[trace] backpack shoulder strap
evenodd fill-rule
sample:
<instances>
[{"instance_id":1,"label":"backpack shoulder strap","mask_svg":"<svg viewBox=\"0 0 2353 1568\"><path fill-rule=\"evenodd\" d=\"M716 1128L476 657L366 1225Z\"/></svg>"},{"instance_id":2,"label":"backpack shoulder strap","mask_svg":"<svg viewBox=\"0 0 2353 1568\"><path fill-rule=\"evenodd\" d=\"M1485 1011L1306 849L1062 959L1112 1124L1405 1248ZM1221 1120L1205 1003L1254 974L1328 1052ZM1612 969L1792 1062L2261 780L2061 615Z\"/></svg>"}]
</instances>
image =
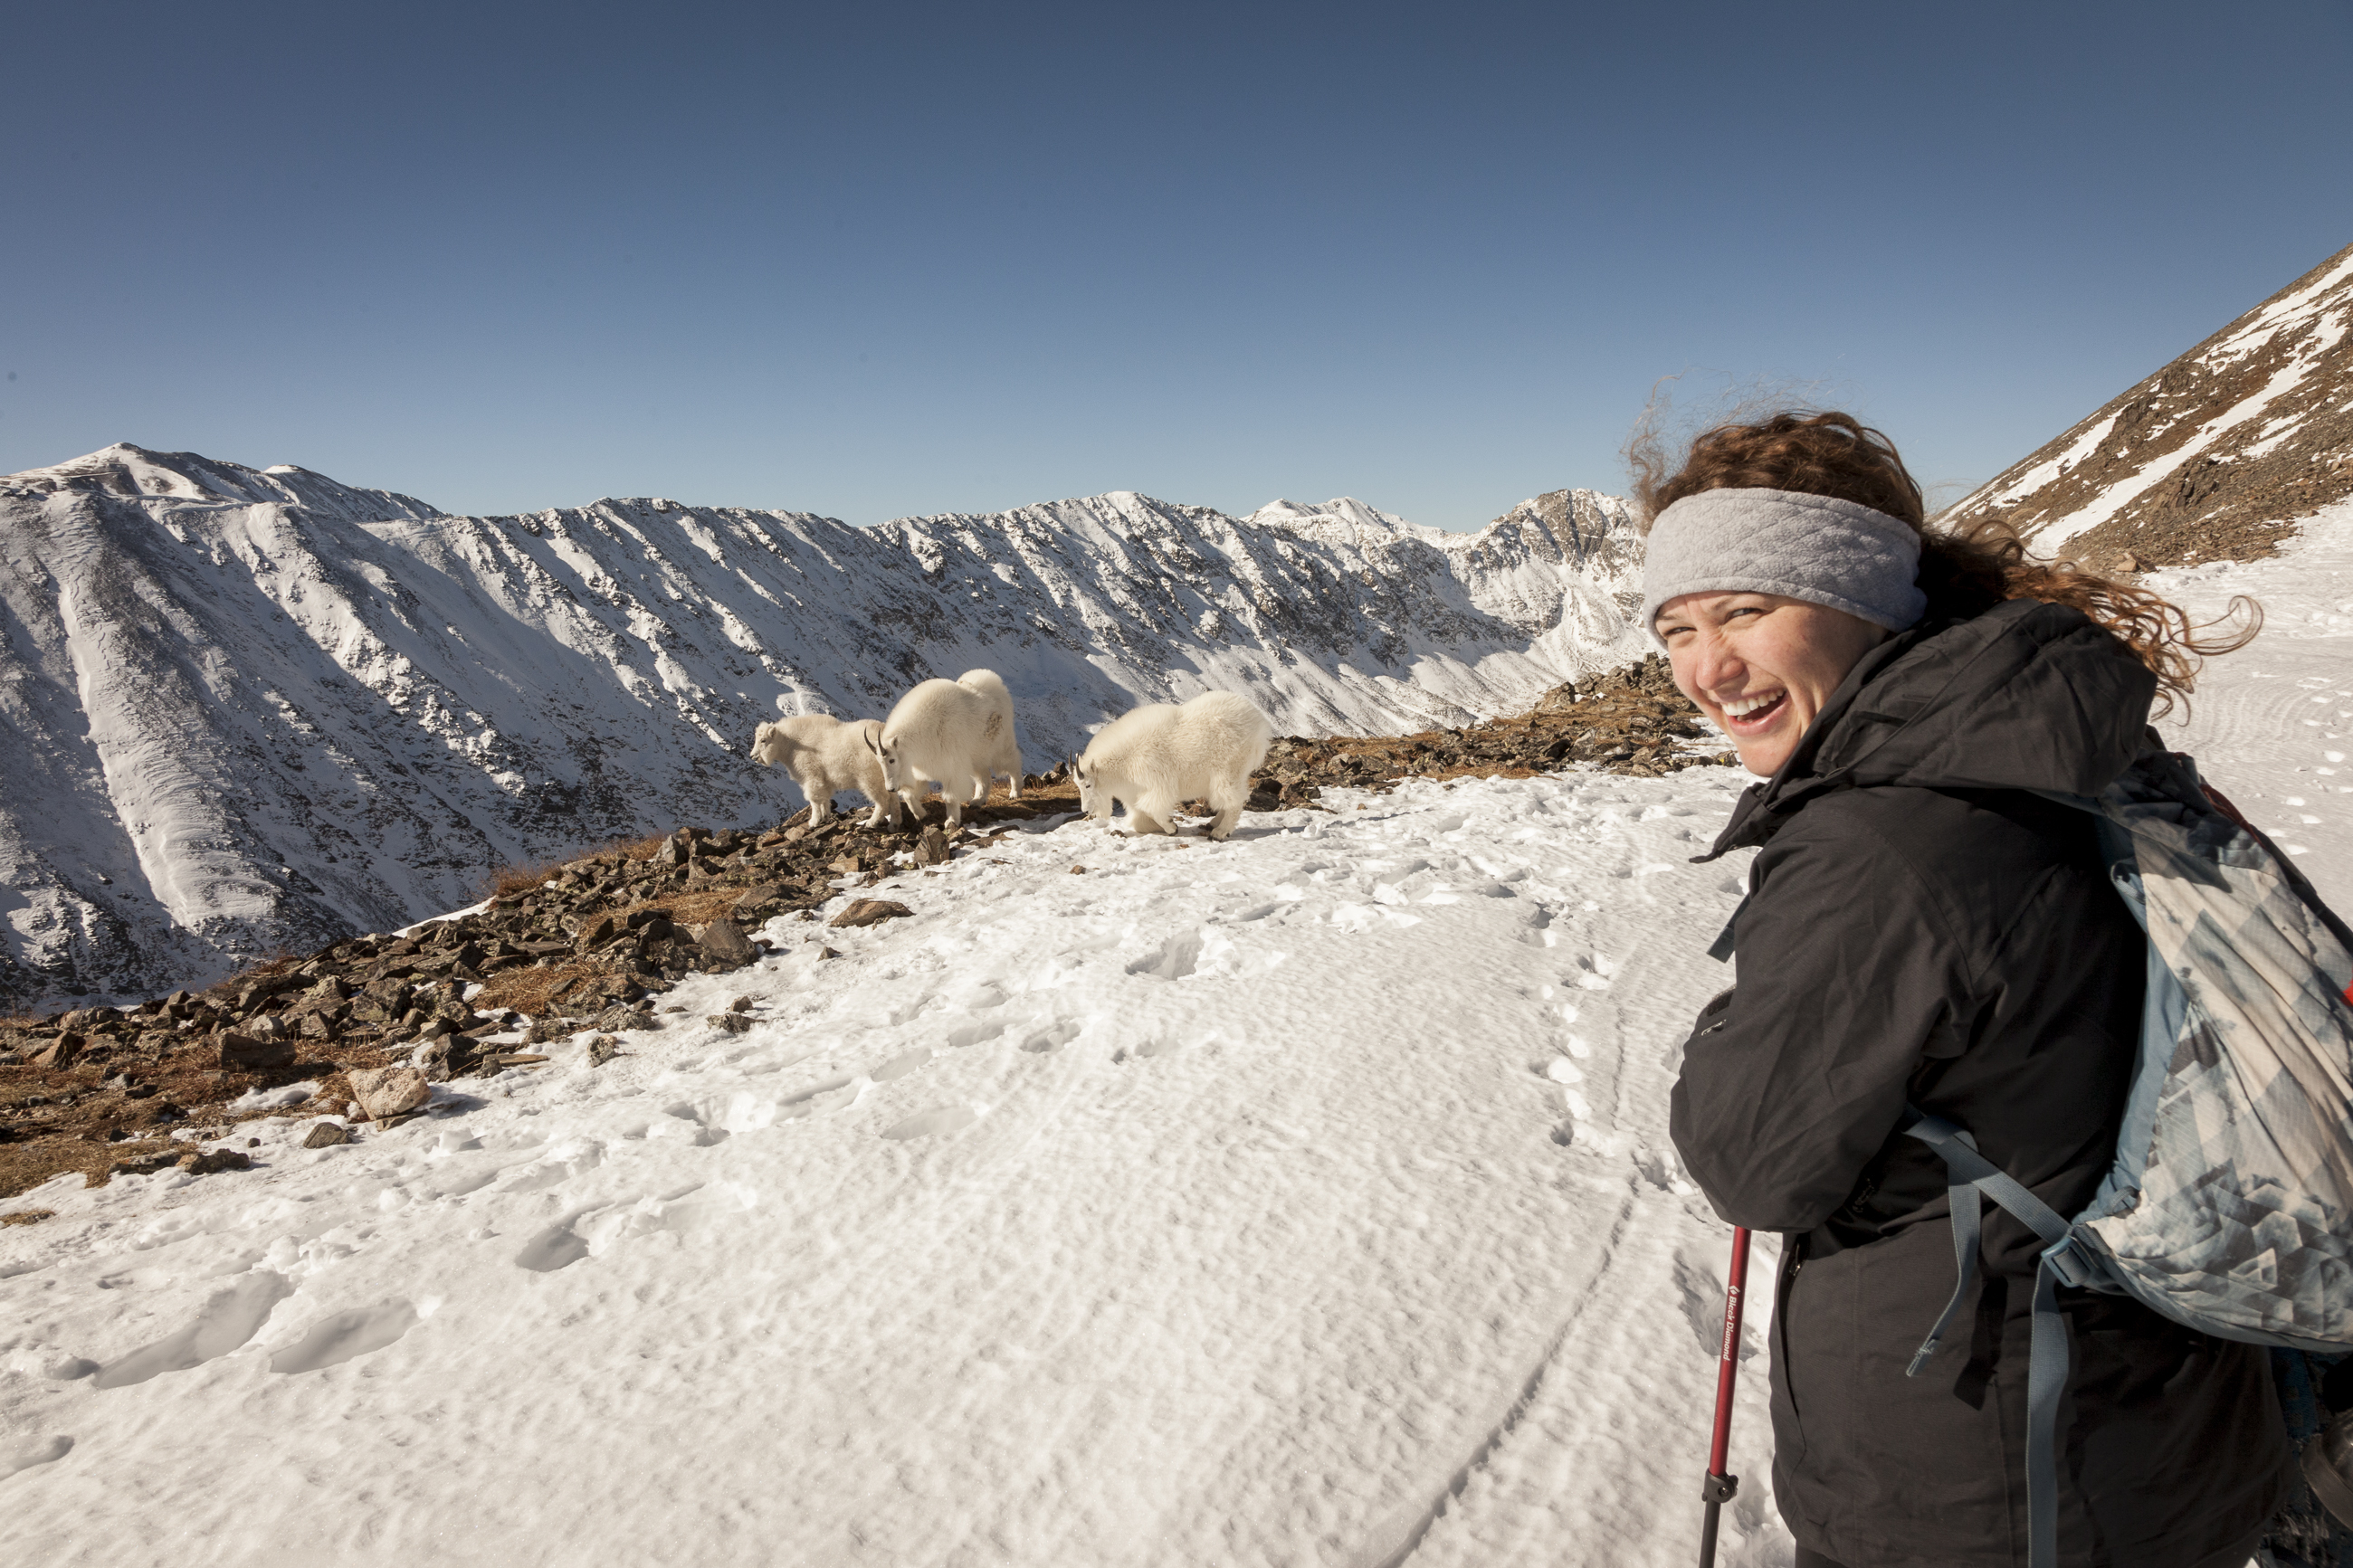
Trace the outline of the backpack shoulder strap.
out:
<instances>
[{"instance_id":1,"label":"backpack shoulder strap","mask_svg":"<svg viewBox=\"0 0 2353 1568\"><path fill-rule=\"evenodd\" d=\"M1955 1294L1906 1373L1916 1376L1957 1311L1978 1269L1978 1194L1991 1199L2034 1231L2046 1243L2038 1267L2032 1311L2028 1383L2029 1426L2027 1460L2031 1568L2057 1568L2056 1432L2058 1410L2069 1374L2070 1357L2067 1328L2054 1294L2061 1282L2097 1288L2099 1281L2076 1245L2073 1226L1977 1150L1970 1135L1957 1125L1908 1107L1902 1132L1930 1146L1947 1164L1959 1274Z\"/></svg>"}]
</instances>

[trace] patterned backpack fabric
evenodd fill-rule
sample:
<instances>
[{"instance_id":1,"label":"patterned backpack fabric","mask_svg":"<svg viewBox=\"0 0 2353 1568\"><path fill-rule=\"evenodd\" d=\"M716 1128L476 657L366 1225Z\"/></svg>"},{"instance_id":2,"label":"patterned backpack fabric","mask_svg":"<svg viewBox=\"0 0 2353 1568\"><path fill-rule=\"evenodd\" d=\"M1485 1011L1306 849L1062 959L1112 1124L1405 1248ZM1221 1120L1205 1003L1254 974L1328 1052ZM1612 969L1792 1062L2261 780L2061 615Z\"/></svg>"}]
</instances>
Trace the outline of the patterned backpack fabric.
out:
<instances>
[{"instance_id":1,"label":"patterned backpack fabric","mask_svg":"<svg viewBox=\"0 0 2353 1568\"><path fill-rule=\"evenodd\" d=\"M1947 1163L1959 1284L1910 1370L1921 1372L1960 1308L1977 1271L1981 1194L2036 1230L2045 1244L2037 1280L2029 1381L2028 1488L2032 1568L2056 1568L2056 1413L2067 1381L2068 1333L2054 1294L2061 1285L2128 1295L2185 1325L2225 1338L2323 1355L2353 1348L2353 934L2271 842L2200 782L2189 758L2159 752L2144 756L2100 797L2050 796L2094 815L2110 879L2147 934L2148 975L2139 1057L2113 1166L2089 1207L2064 1219L1977 1152L1967 1131L1914 1110L1906 1129Z\"/></svg>"}]
</instances>

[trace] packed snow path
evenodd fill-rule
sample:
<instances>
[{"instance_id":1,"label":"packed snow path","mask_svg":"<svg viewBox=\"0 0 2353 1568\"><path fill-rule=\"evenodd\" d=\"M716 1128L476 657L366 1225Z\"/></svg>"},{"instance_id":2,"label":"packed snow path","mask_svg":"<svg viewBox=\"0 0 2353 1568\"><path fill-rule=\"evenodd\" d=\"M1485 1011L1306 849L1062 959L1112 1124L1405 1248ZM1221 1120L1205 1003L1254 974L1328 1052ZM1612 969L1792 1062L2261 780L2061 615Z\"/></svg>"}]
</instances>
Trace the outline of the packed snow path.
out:
<instances>
[{"instance_id":1,"label":"packed snow path","mask_svg":"<svg viewBox=\"0 0 2353 1568\"><path fill-rule=\"evenodd\" d=\"M687 1009L600 1070L566 1045L550 1068L459 1087L460 1110L323 1151L296 1149L304 1122L270 1121L257 1173L55 1184L28 1197L59 1217L3 1235L10 1466L0 1542L19 1561L1306 1563L1684 1561L1692 1552L1725 1233L1679 1174L1662 1123L1674 1053L1662 1023L1694 1012L1725 973L1697 956L1736 900L1736 865L1692 866L1742 780L1727 769L1649 781L1589 776L1332 796L1339 811L1252 815L1232 842L1134 837L1072 821L897 882L917 916L852 932L779 921L788 954L672 994ZM1778 1561L1760 1460L1741 1502L1731 1563ZM700 1020L748 991L759 1024L731 1037Z\"/></svg>"}]
</instances>

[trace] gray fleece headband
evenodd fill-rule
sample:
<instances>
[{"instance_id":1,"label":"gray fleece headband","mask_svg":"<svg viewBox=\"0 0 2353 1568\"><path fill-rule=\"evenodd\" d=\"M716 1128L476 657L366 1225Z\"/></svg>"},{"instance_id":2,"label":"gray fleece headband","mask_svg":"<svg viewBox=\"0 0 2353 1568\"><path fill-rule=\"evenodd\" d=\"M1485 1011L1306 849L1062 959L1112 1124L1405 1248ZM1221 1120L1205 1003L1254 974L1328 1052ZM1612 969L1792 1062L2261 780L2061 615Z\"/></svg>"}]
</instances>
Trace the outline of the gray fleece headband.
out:
<instances>
[{"instance_id":1,"label":"gray fleece headband","mask_svg":"<svg viewBox=\"0 0 2353 1568\"><path fill-rule=\"evenodd\" d=\"M1662 605L1685 593L1734 592L1771 594L1824 605L1898 632L1917 624L1926 609L1926 596L1916 584L1921 536L1902 520L1858 503L1820 495L1760 488L1711 489L1677 500L1659 514L1647 538L1641 626L1655 637L1655 617Z\"/></svg>"}]
</instances>

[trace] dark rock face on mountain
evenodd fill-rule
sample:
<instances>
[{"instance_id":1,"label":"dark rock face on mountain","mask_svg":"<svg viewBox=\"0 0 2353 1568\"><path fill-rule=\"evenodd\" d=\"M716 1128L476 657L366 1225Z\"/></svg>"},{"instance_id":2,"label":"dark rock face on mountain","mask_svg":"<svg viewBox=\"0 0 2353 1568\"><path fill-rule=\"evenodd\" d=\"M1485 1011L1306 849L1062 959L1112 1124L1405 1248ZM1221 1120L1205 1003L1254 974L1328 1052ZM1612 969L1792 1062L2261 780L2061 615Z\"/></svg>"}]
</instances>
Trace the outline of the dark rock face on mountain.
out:
<instances>
[{"instance_id":1,"label":"dark rock face on mountain","mask_svg":"<svg viewBox=\"0 0 2353 1568\"><path fill-rule=\"evenodd\" d=\"M1123 492L987 516L942 515L860 529L813 515L630 500L507 517L450 517L405 495L346 487L315 474L120 447L0 480L0 858L9 900L0 928L0 1003L151 993L203 981L276 950L307 951L355 931L388 930L472 900L485 867L535 860L694 820L730 827L774 821L797 792L746 755L755 724L782 711L878 717L915 680L987 666L1008 680L1032 767L1069 755L1096 725L1135 703L1225 688L1250 695L1287 733L1406 733L1521 710L1553 685L1640 657L1632 609L1640 550L1624 503L1584 490L1537 497L1471 536L1417 527L1353 501L1273 505L1245 520Z\"/></svg>"},{"instance_id":2,"label":"dark rock face on mountain","mask_svg":"<svg viewBox=\"0 0 2353 1568\"><path fill-rule=\"evenodd\" d=\"M2203 560L2256 558L2296 529L2298 520L2353 491L2353 248L2348 247L1949 509L1945 521L2004 514L2024 532L2038 554L2076 558L2097 571L2135 571Z\"/></svg>"}]
</instances>

